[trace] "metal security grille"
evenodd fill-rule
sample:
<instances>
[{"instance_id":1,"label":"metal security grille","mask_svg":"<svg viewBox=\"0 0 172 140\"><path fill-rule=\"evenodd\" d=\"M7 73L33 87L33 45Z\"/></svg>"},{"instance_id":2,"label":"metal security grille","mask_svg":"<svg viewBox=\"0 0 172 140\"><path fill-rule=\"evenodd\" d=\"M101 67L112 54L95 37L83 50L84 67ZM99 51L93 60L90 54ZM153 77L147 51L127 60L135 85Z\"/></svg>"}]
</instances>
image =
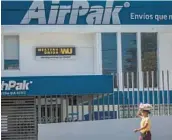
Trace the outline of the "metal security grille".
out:
<instances>
[{"instance_id":1,"label":"metal security grille","mask_svg":"<svg viewBox=\"0 0 172 140\"><path fill-rule=\"evenodd\" d=\"M134 104L133 104L128 101L132 101L132 97L130 93L126 92L115 92L115 94L104 94L95 96L91 95L77 96L78 95L54 96L46 96L42 97L38 96L36 105L37 107L37 119L39 124L57 123L64 122L73 122L84 121L99 120L114 119L131 118L135 118L138 111L138 107L139 103L138 102ZM151 115L156 116L166 115L167 116L172 115L172 102L170 99L169 103L163 102L162 101L162 97L158 97L158 100L161 100L161 102L155 103L151 103L157 100L155 99L157 98L151 98L150 102L153 108L152 107ZM170 96L172 99L172 92L170 92ZM142 101L143 103L147 103L143 100ZM130 98L129 95L130 94Z\"/></svg>"},{"instance_id":2,"label":"metal security grille","mask_svg":"<svg viewBox=\"0 0 172 140\"><path fill-rule=\"evenodd\" d=\"M66 122L87 121L95 120L116 119L131 118L135 118L138 111L138 105L141 103L147 103L151 104L153 108L152 107L151 115L156 116L162 116L166 115L167 116L172 115L172 71L165 71L157 72L151 71L153 72L146 72L136 73L132 72L122 73L112 73L110 72L106 74L112 74L114 77L114 93L100 94L92 94L90 93L83 95L72 94L68 95L44 96L38 96L36 100L37 114L38 124L54 123Z\"/></svg>"},{"instance_id":3,"label":"metal security grille","mask_svg":"<svg viewBox=\"0 0 172 140\"><path fill-rule=\"evenodd\" d=\"M2 140L37 140L37 126L36 117L35 98L33 97L2 97L1 100L1 136Z\"/></svg>"}]
</instances>

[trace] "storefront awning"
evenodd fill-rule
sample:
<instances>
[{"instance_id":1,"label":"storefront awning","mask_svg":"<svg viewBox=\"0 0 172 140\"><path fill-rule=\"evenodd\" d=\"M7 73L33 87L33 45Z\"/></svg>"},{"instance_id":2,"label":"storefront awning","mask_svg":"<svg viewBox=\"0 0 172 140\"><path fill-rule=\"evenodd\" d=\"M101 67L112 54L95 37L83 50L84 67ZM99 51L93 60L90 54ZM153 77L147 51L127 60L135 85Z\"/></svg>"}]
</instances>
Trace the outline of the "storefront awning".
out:
<instances>
[{"instance_id":1,"label":"storefront awning","mask_svg":"<svg viewBox=\"0 0 172 140\"><path fill-rule=\"evenodd\" d=\"M75 95L94 94L113 93L113 76L111 75L95 75L93 76L90 75L86 76L45 76L25 77L2 77L1 80L1 92L2 96L31 96L50 95Z\"/></svg>"}]
</instances>

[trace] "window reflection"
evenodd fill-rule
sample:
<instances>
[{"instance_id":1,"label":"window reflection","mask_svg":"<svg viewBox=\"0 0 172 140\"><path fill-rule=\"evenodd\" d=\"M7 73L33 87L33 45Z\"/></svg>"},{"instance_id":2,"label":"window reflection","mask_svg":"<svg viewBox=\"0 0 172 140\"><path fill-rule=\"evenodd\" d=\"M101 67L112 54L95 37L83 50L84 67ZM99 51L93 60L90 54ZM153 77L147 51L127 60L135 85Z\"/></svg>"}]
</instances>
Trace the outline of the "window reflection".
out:
<instances>
[{"instance_id":1,"label":"window reflection","mask_svg":"<svg viewBox=\"0 0 172 140\"><path fill-rule=\"evenodd\" d=\"M136 89L137 85L137 66L138 68L137 63L137 46L136 33L122 33L121 36L122 53L122 65L123 75L124 87L126 87L130 88L135 87Z\"/></svg>"},{"instance_id":2,"label":"window reflection","mask_svg":"<svg viewBox=\"0 0 172 140\"><path fill-rule=\"evenodd\" d=\"M17 35L5 35L3 39L4 39L4 70L18 70L19 68L19 36Z\"/></svg>"},{"instance_id":3,"label":"window reflection","mask_svg":"<svg viewBox=\"0 0 172 140\"><path fill-rule=\"evenodd\" d=\"M157 33L141 33L141 53L142 65L143 77L143 81L144 87L152 87L152 86L156 87L157 85ZM153 82L153 86L152 84Z\"/></svg>"},{"instance_id":4,"label":"window reflection","mask_svg":"<svg viewBox=\"0 0 172 140\"><path fill-rule=\"evenodd\" d=\"M102 33L102 64L103 74L109 74L107 75L114 73L114 75L117 73L117 42L116 33ZM114 87L117 87L117 82L116 82L117 80L115 75L114 77L114 82L115 80L114 84Z\"/></svg>"}]
</instances>

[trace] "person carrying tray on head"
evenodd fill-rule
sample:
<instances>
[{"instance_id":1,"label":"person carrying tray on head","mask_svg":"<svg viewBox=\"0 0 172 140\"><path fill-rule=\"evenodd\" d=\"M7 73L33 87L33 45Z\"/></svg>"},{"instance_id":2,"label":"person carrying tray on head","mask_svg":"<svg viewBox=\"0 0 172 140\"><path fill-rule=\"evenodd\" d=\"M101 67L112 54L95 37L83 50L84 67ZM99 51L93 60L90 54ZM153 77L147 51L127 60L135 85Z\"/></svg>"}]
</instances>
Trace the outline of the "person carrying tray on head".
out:
<instances>
[{"instance_id":1,"label":"person carrying tray on head","mask_svg":"<svg viewBox=\"0 0 172 140\"><path fill-rule=\"evenodd\" d=\"M141 118L140 127L139 129L135 129L134 132L140 132L140 135L139 140L151 140L151 122L149 116L149 114L152 112L150 112L152 108L153 107L149 104L140 104L139 109L137 116Z\"/></svg>"}]
</instances>

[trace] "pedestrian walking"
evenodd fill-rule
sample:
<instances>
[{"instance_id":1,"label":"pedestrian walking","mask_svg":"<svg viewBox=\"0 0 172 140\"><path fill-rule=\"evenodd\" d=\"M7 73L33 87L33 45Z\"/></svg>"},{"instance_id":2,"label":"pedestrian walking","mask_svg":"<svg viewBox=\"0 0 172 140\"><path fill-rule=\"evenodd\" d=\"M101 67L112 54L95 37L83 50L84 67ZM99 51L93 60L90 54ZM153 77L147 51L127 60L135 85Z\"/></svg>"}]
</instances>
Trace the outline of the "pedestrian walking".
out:
<instances>
[{"instance_id":1,"label":"pedestrian walking","mask_svg":"<svg viewBox=\"0 0 172 140\"><path fill-rule=\"evenodd\" d=\"M140 135L139 140L151 140L151 121L149 117L149 115L151 112L152 106L149 104L140 104L139 109L137 116L141 118L140 127L140 128L134 130L134 132L140 132Z\"/></svg>"}]
</instances>

